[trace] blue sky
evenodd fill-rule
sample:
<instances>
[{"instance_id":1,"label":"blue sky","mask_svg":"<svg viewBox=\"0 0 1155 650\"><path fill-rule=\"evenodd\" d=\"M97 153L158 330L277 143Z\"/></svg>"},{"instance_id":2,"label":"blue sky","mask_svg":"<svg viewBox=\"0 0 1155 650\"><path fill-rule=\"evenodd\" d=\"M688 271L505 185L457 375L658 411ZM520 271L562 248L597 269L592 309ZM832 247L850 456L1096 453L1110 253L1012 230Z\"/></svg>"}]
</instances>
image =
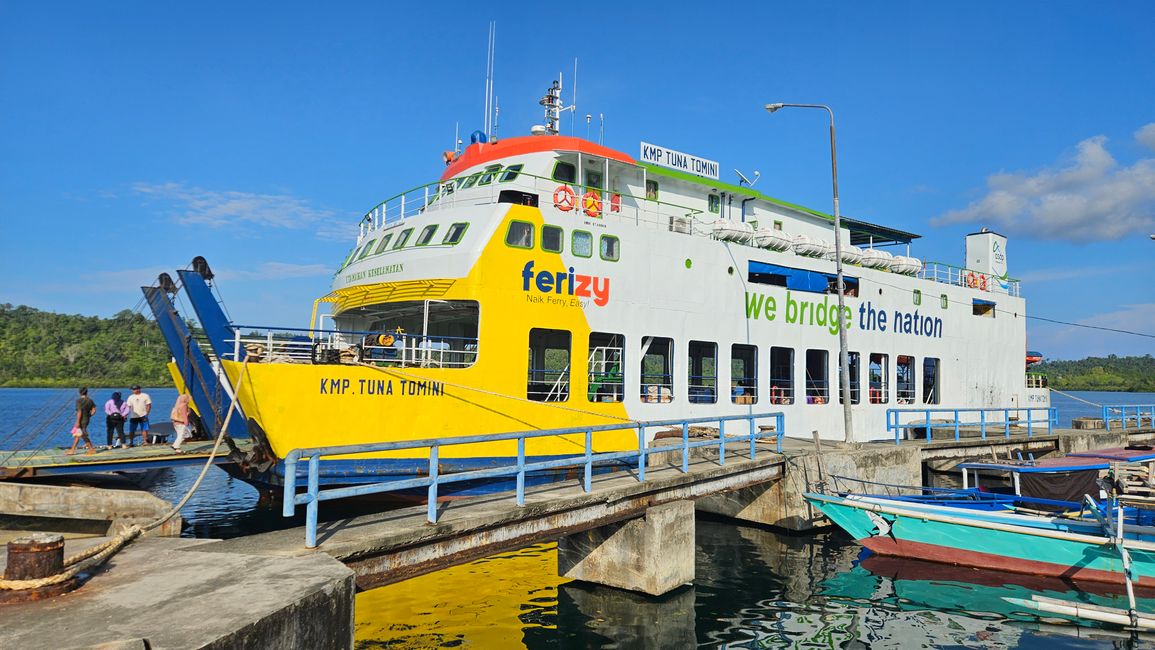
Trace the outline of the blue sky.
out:
<instances>
[{"instance_id":1,"label":"blue sky","mask_svg":"<svg viewBox=\"0 0 1155 650\"><path fill-rule=\"evenodd\" d=\"M830 104L837 115L842 213L922 234L911 253L924 259L961 264L964 234L984 225L1009 236L1009 272L1022 280L1031 315L1155 334L1155 70L1155 4L1147 2L1073 3L763 2L746 5L581 3L581 12L534 3L339 3L111 3L3 2L0 8L0 301L71 313L109 315L139 303L139 287L203 254L216 269L230 312L241 323L305 326L313 298L326 292L361 214L382 199L437 178L458 121L464 135L482 125L487 21L497 21L495 90L501 107L500 136L522 135L542 119L536 100L560 69L569 75L578 57L578 112L605 115L605 143L635 156L642 140L717 160L731 182L734 168L763 174L758 187L772 196L830 211L829 165L825 116L819 111L762 111L772 101ZM1155 353L1155 340L1037 322L1029 324L1029 345L1054 358Z\"/></svg>"}]
</instances>

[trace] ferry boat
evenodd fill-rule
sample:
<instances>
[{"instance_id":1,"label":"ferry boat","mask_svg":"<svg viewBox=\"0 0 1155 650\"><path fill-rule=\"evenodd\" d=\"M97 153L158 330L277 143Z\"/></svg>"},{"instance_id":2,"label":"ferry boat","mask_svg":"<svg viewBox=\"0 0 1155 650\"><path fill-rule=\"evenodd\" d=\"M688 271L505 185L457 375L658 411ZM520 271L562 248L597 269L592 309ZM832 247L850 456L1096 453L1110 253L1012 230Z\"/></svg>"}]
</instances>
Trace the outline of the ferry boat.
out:
<instances>
[{"instance_id":1,"label":"ferry boat","mask_svg":"<svg viewBox=\"0 0 1155 650\"><path fill-rule=\"evenodd\" d=\"M747 182L724 182L714 161L642 141L637 156L558 131L561 91L556 81L542 100L546 121L524 136L491 140L481 131L462 152L445 152L439 179L384 201L366 212L328 293L316 299L308 328L266 330L229 322L196 278L213 279L202 260L184 283L227 382L222 392L237 395L246 430L259 440L266 456L245 465L248 478L277 485L280 460L292 449L768 411L784 411L789 434L864 441L887 437L886 410L898 407L1048 407L1048 389L1026 384L1021 354L1026 347L1025 306L1018 281L1007 276L1006 237L985 230L966 236L966 261L958 266L920 260L909 253L915 234L851 218L841 218L840 242L845 270L845 312L837 310L832 216L764 194ZM356 481L384 475L412 476L426 472L428 455L394 452L331 463L322 480ZM444 447L440 460L445 472L504 463L517 453L515 441ZM581 454L581 435L528 440L527 455L544 458ZM853 431L845 433L839 377L839 331L847 328ZM626 430L596 438L595 451L637 449L636 433ZM204 384L182 370L178 382ZM154 304L159 322L173 320Z\"/></svg>"}]
</instances>

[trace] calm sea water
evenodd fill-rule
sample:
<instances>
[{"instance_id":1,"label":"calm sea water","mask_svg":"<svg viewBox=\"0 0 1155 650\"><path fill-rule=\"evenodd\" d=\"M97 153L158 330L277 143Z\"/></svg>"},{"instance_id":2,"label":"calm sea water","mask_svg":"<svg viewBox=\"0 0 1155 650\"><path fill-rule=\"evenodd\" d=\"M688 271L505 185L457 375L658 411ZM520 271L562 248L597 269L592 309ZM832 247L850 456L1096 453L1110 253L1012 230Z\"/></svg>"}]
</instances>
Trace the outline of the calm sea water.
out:
<instances>
[{"instance_id":1,"label":"calm sea water","mask_svg":"<svg viewBox=\"0 0 1155 650\"><path fill-rule=\"evenodd\" d=\"M697 529L697 578L694 584L658 600L627 592L568 582L556 576L556 547L541 545L499 555L360 594L356 606L357 643L362 648L486 647L541 648L723 647L732 648L1094 648L1155 647L1149 639L1133 640L1104 629L1077 627L1060 618L1041 618L1009 606L1002 598L1042 590L1066 591L1064 585L1008 584L1003 576L905 561L896 564L877 557L862 559L860 548L839 532L796 537L700 518ZM214 467L201 490L182 511L186 537L227 537L300 524L260 502L258 491ZM75 391L47 389L0 389L0 448L67 446ZM1063 427L1074 417L1099 415L1097 404L1153 404L1155 394L1075 392L1051 395ZM150 474L147 489L163 499L176 502L196 478L196 469L169 469ZM165 419L177 395L173 389L146 389L153 398L155 419ZM95 443L104 444L103 417L97 417L91 430ZM91 391L99 407L112 390Z\"/></svg>"}]
</instances>

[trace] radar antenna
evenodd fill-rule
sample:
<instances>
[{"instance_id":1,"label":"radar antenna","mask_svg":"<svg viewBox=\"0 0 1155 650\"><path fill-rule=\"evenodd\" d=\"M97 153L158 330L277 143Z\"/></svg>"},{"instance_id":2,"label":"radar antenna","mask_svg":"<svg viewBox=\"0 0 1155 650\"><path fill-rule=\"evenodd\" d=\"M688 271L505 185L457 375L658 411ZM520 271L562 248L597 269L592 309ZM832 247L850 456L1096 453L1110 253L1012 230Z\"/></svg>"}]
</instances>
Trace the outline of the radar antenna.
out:
<instances>
[{"instance_id":1,"label":"radar antenna","mask_svg":"<svg viewBox=\"0 0 1155 650\"><path fill-rule=\"evenodd\" d=\"M755 183L759 180L760 176L760 172L755 169L753 176L755 177L752 181L748 178L738 169L734 169L735 173L737 174L740 179L740 185L745 185L749 187L753 187Z\"/></svg>"}]
</instances>

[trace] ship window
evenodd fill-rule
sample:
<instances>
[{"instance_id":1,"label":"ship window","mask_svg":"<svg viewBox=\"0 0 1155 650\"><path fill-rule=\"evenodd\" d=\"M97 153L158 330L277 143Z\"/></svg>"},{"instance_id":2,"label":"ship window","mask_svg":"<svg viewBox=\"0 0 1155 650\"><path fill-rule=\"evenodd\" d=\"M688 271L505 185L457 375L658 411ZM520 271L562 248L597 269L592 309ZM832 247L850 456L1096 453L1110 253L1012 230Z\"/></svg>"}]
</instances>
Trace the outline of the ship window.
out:
<instances>
[{"instance_id":1,"label":"ship window","mask_svg":"<svg viewBox=\"0 0 1155 650\"><path fill-rule=\"evenodd\" d=\"M792 404L794 400L794 352L793 348L772 347L770 353L770 361L771 403L776 404Z\"/></svg>"},{"instance_id":2,"label":"ship window","mask_svg":"<svg viewBox=\"0 0 1155 650\"><path fill-rule=\"evenodd\" d=\"M642 342L642 357L640 367L640 397L643 402L652 403L666 403L673 400L673 354L674 344L672 338L658 337L643 337Z\"/></svg>"},{"instance_id":3,"label":"ship window","mask_svg":"<svg viewBox=\"0 0 1155 650\"><path fill-rule=\"evenodd\" d=\"M924 358L923 385L923 402L927 404L940 404L939 385L939 364L940 360L937 358Z\"/></svg>"},{"instance_id":4,"label":"ship window","mask_svg":"<svg viewBox=\"0 0 1155 650\"><path fill-rule=\"evenodd\" d=\"M403 248L407 242L413 231L413 228L407 228L401 232L398 236L396 243L393 245L393 249L395 250Z\"/></svg>"},{"instance_id":5,"label":"ship window","mask_svg":"<svg viewBox=\"0 0 1155 650\"><path fill-rule=\"evenodd\" d=\"M739 404L757 404L758 387L757 370L757 347L752 345L734 344L731 351L731 363L732 401Z\"/></svg>"},{"instance_id":6,"label":"ship window","mask_svg":"<svg viewBox=\"0 0 1155 650\"><path fill-rule=\"evenodd\" d=\"M369 325L359 338L364 362L377 365L452 368L464 368L474 365L478 354L479 303L475 301L455 300L413 300L366 305L343 313ZM384 394L386 388L382 386L376 394ZM369 382L379 386L379 382Z\"/></svg>"},{"instance_id":7,"label":"ship window","mask_svg":"<svg viewBox=\"0 0 1155 650\"><path fill-rule=\"evenodd\" d=\"M593 238L591 233L584 231L575 230L572 234L572 244L571 249L573 254L580 257L588 258L592 256L592 244Z\"/></svg>"},{"instance_id":8,"label":"ship window","mask_svg":"<svg viewBox=\"0 0 1155 650\"><path fill-rule=\"evenodd\" d=\"M467 177L462 185L462 189L468 189L472 187L477 183L481 176L481 172L477 172Z\"/></svg>"},{"instance_id":9,"label":"ship window","mask_svg":"<svg viewBox=\"0 0 1155 650\"><path fill-rule=\"evenodd\" d=\"M443 241L443 244L454 245L460 242L469 225L468 223L460 222L459 223L455 223L450 226Z\"/></svg>"},{"instance_id":10,"label":"ship window","mask_svg":"<svg viewBox=\"0 0 1155 650\"><path fill-rule=\"evenodd\" d=\"M917 306L921 304L922 298L922 294L921 290L915 289L913 292L913 304Z\"/></svg>"},{"instance_id":11,"label":"ship window","mask_svg":"<svg viewBox=\"0 0 1155 650\"><path fill-rule=\"evenodd\" d=\"M972 311L973 315L989 318L995 318L995 302L981 299L973 299L972 304Z\"/></svg>"},{"instance_id":12,"label":"ship window","mask_svg":"<svg viewBox=\"0 0 1155 650\"><path fill-rule=\"evenodd\" d=\"M456 185L455 181L451 180L446 182L441 185L441 194L447 196L453 193L455 189Z\"/></svg>"},{"instance_id":13,"label":"ship window","mask_svg":"<svg viewBox=\"0 0 1155 650\"><path fill-rule=\"evenodd\" d=\"M872 353L869 357L869 402L873 404L885 404L889 402L888 385L889 370L888 365L888 354Z\"/></svg>"},{"instance_id":14,"label":"ship window","mask_svg":"<svg viewBox=\"0 0 1155 650\"><path fill-rule=\"evenodd\" d=\"M783 222L779 220L777 220L773 222L773 229L777 231L782 231L783 229Z\"/></svg>"},{"instance_id":15,"label":"ship window","mask_svg":"<svg viewBox=\"0 0 1155 650\"><path fill-rule=\"evenodd\" d=\"M367 243L364 246L361 250L360 254L358 255L358 259L362 259L369 255L370 252L377 240L372 240Z\"/></svg>"},{"instance_id":16,"label":"ship window","mask_svg":"<svg viewBox=\"0 0 1155 650\"><path fill-rule=\"evenodd\" d=\"M343 270L353 259L359 250L356 245L347 256L340 266Z\"/></svg>"},{"instance_id":17,"label":"ship window","mask_svg":"<svg viewBox=\"0 0 1155 650\"><path fill-rule=\"evenodd\" d=\"M588 189L595 190L599 190L603 188L603 173L600 171L587 170L585 172L585 184Z\"/></svg>"},{"instance_id":18,"label":"ship window","mask_svg":"<svg viewBox=\"0 0 1155 650\"><path fill-rule=\"evenodd\" d=\"M645 180L645 198L648 200L658 200L659 194L659 183L655 180Z\"/></svg>"},{"instance_id":19,"label":"ship window","mask_svg":"<svg viewBox=\"0 0 1155 650\"><path fill-rule=\"evenodd\" d=\"M851 403L856 404L860 403L860 353L856 352L848 352L849 386L850 384ZM844 393L842 389L841 375L841 365L839 362L839 387L840 403L845 403Z\"/></svg>"},{"instance_id":20,"label":"ship window","mask_svg":"<svg viewBox=\"0 0 1155 650\"><path fill-rule=\"evenodd\" d=\"M609 261L618 261L620 258L620 245L618 237L607 235L602 235L600 239L600 253L601 259Z\"/></svg>"},{"instance_id":21,"label":"ship window","mask_svg":"<svg viewBox=\"0 0 1155 650\"><path fill-rule=\"evenodd\" d=\"M719 195L715 194L709 194L708 197L708 211L711 213L719 213L720 211L721 200Z\"/></svg>"},{"instance_id":22,"label":"ship window","mask_svg":"<svg viewBox=\"0 0 1155 650\"><path fill-rule=\"evenodd\" d=\"M427 226L422 230L415 243L418 246L425 246L431 241L438 227L437 224Z\"/></svg>"},{"instance_id":23,"label":"ship window","mask_svg":"<svg viewBox=\"0 0 1155 650\"><path fill-rule=\"evenodd\" d=\"M943 293L940 297L940 304L942 309L947 309L949 302L947 294Z\"/></svg>"},{"instance_id":24,"label":"ship window","mask_svg":"<svg viewBox=\"0 0 1155 650\"><path fill-rule=\"evenodd\" d=\"M506 244L513 247L530 249L534 247L534 226L528 222L516 221L511 221L507 233L506 240Z\"/></svg>"},{"instance_id":25,"label":"ship window","mask_svg":"<svg viewBox=\"0 0 1155 650\"><path fill-rule=\"evenodd\" d=\"M559 160L556 164L552 175L553 179L565 183L575 183L577 174L575 165L567 162L560 162Z\"/></svg>"},{"instance_id":26,"label":"ship window","mask_svg":"<svg viewBox=\"0 0 1155 650\"><path fill-rule=\"evenodd\" d=\"M589 352L587 357L589 365L588 384L588 401L593 402L622 402L625 394L624 373L624 335L618 334L591 332L589 339Z\"/></svg>"},{"instance_id":27,"label":"ship window","mask_svg":"<svg viewBox=\"0 0 1155 650\"><path fill-rule=\"evenodd\" d=\"M542 226L542 236L541 247L545 252L561 253L563 249L564 233L561 227L549 225Z\"/></svg>"},{"instance_id":28,"label":"ship window","mask_svg":"<svg viewBox=\"0 0 1155 650\"><path fill-rule=\"evenodd\" d=\"M523 164L515 164L517 165L512 165L506 168L499 178L499 182L503 183L515 180L524 166Z\"/></svg>"},{"instance_id":29,"label":"ship window","mask_svg":"<svg viewBox=\"0 0 1155 650\"><path fill-rule=\"evenodd\" d=\"M393 237L393 233L387 233L380 241L380 243L374 252L374 254L378 254L384 252Z\"/></svg>"},{"instance_id":30,"label":"ship window","mask_svg":"<svg viewBox=\"0 0 1155 650\"><path fill-rule=\"evenodd\" d=\"M491 165L485 168L484 172L477 185L487 185L492 183L497 173L502 169L500 163L495 165Z\"/></svg>"},{"instance_id":31,"label":"ship window","mask_svg":"<svg viewBox=\"0 0 1155 650\"><path fill-rule=\"evenodd\" d=\"M712 342L689 341L689 351L688 395L690 403L717 403L717 344Z\"/></svg>"},{"instance_id":32,"label":"ship window","mask_svg":"<svg viewBox=\"0 0 1155 650\"><path fill-rule=\"evenodd\" d=\"M829 356L828 350L810 349L806 351L806 395L808 404L826 404L829 396L828 386L829 368L828 360Z\"/></svg>"},{"instance_id":33,"label":"ship window","mask_svg":"<svg viewBox=\"0 0 1155 650\"><path fill-rule=\"evenodd\" d=\"M527 394L528 399L541 402L552 402L569 401L569 380L571 335L570 331L535 328L530 330L529 343Z\"/></svg>"},{"instance_id":34,"label":"ship window","mask_svg":"<svg viewBox=\"0 0 1155 650\"><path fill-rule=\"evenodd\" d=\"M915 361L914 357L906 355L899 355L896 359L896 403L901 404L913 404L915 401Z\"/></svg>"}]
</instances>

